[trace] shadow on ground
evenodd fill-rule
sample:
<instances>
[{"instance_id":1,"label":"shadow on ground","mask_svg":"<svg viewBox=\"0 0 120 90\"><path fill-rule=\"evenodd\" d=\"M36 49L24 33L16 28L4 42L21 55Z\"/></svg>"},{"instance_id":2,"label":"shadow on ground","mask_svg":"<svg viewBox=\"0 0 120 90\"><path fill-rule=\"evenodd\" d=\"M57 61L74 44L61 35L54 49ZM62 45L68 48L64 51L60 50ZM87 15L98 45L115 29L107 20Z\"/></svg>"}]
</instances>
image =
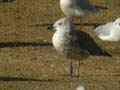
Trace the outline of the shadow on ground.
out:
<instances>
[{"instance_id":1,"label":"shadow on ground","mask_svg":"<svg viewBox=\"0 0 120 90\"><path fill-rule=\"evenodd\" d=\"M54 82L58 80L49 79L47 80L48 79L44 80L34 79L30 78L26 78L14 77L0 77L0 81L6 81L4 82L15 81L29 81L42 82Z\"/></svg>"},{"instance_id":2,"label":"shadow on ground","mask_svg":"<svg viewBox=\"0 0 120 90\"><path fill-rule=\"evenodd\" d=\"M39 43L35 42L6 42L4 43L0 42L0 48L4 48L9 47L10 48L17 47L21 47L34 46L52 46L52 44L47 42L43 42Z\"/></svg>"},{"instance_id":3,"label":"shadow on ground","mask_svg":"<svg viewBox=\"0 0 120 90\"><path fill-rule=\"evenodd\" d=\"M95 28L101 25L106 24L104 23L85 23L81 24L77 23L73 23L77 26L84 26L91 27ZM38 24L34 25L30 25L33 26L37 26L35 27L43 26L47 26L47 29L51 29L53 24Z\"/></svg>"}]
</instances>

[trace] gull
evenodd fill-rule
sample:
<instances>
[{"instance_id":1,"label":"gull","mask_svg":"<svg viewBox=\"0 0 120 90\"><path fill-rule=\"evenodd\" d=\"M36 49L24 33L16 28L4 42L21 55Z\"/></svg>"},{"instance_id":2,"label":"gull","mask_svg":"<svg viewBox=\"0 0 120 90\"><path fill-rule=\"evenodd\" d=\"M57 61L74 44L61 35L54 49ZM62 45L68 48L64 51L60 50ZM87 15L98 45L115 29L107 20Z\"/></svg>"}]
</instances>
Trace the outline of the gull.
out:
<instances>
[{"instance_id":1,"label":"gull","mask_svg":"<svg viewBox=\"0 0 120 90\"><path fill-rule=\"evenodd\" d=\"M104 25L98 26L95 30L95 32L99 38L100 39L106 41L120 41L120 18L116 19L114 22L110 22Z\"/></svg>"},{"instance_id":2,"label":"gull","mask_svg":"<svg viewBox=\"0 0 120 90\"><path fill-rule=\"evenodd\" d=\"M58 53L68 59L69 63L67 72L68 70L68 75L72 77L73 71L72 61L75 60L77 61L77 75L75 76L79 76L80 66L80 60L88 58L88 56L92 55L95 56L108 56L110 57L111 55L99 46L90 36L90 35L85 32L81 30L80 31L76 30L75 26L72 21L73 20L69 20L71 19L65 17L65 18L60 19L53 24L53 28L57 29L55 30L57 31L53 34L52 41L54 47Z\"/></svg>"},{"instance_id":3,"label":"gull","mask_svg":"<svg viewBox=\"0 0 120 90\"><path fill-rule=\"evenodd\" d=\"M87 13L92 12L96 12L96 8L91 4L89 0L60 0L60 5L61 9L65 15L69 18L73 20L73 18L78 17L82 17L86 15Z\"/></svg>"}]
</instances>

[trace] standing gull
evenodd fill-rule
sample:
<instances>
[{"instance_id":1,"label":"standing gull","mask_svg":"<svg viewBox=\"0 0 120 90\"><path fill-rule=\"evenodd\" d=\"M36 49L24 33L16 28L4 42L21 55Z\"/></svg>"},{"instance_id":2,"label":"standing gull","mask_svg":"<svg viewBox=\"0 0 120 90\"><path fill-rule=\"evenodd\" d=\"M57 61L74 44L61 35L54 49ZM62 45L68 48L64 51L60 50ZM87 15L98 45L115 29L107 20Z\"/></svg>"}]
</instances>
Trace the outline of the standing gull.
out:
<instances>
[{"instance_id":1,"label":"standing gull","mask_svg":"<svg viewBox=\"0 0 120 90\"><path fill-rule=\"evenodd\" d=\"M61 9L65 15L69 18L73 20L73 18L78 17L82 17L86 15L87 13L91 12L95 12L96 10L96 8L91 4L89 0L60 0L60 5Z\"/></svg>"},{"instance_id":2,"label":"standing gull","mask_svg":"<svg viewBox=\"0 0 120 90\"><path fill-rule=\"evenodd\" d=\"M95 30L95 31L97 35L101 40L108 41L120 41L120 18L119 18L114 21L116 22L110 22L104 25L98 26Z\"/></svg>"},{"instance_id":3,"label":"standing gull","mask_svg":"<svg viewBox=\"0 0 120 90\"><path fill-rule=\"evenodd\" d=\"M52 39L53 45L55 49L56 49L58 53L66 57L69 61L68 71L69 75L72 75L73 71L72 62L72 60L76 60L78 65L77 70L77 76L79 76L80 61L81 59L85 59L90 55L97 56L95 55L102 56L112 56L100 47L95 42L86 32L82 31L80 31L76 30L74 25L70 19L66 18L63 18L57 21L56 22L53 26L56 30L56 31L53 36Z\"/></svg>"}]
</instances>

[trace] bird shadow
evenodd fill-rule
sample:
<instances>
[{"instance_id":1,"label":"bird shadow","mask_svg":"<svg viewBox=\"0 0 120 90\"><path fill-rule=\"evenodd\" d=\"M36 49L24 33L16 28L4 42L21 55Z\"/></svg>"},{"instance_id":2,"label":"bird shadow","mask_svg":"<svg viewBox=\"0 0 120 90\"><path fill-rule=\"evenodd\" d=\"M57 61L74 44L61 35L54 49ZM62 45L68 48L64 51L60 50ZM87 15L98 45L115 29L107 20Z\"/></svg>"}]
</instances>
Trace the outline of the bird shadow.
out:
<instances>
[{"instance_id":1,"label":"bird shadow","mask_svg":"<svg viewBox=\"0 0 120 90\"><path fill-rule=\"evenodd\" d=\"M98 11L103 10L107 10L109 8L97 5L94 5L94 6L97 10Z\"/></svg>"},{"instance_id":2,"label":"bird shadow","mask_svg":"<svg viewBox=\"0 0 120 90\"><path fill-rule=\"evenodd\" d=\"M11 2L17 1L15 0L3 0L1 1L0 2L6 3Z\"/></svg>"},{"instance_id":3,"label":"bird shadow","mask_svg":"<svg viewBox=\"0 0 120 90\"><path fill-rule=\"evenodd\" d=\"M54 82L58 80L48 79L40 79L42 80L29 78L16 77L0 77L0 81L8 82L13 81L14 82L15 81L19 81L23 82L28 81L41 82Z\"/></svg>"},{"instance_id":4,"label":"bird shadow","mask_svg":"<svg viewBox=\"0 0 120 90\"><path fill-rule=\"evenodd\" d=\"M101 25L106 24L104 23L83 23L81 24L77 23L73 23L77 26L91 26L95 28Z\"/></svg>"},{"instance_id":5,"label":"bird shadow","mask_svg":"<svg viewBox=\"0 0 120 90\"><path fill-rule=\"evenodd\" d=\"M52 44L48 42L43 43L45 42L36 43L38 42L0 42L0 48L7 48L8 46L8 48L21 47L34 46L52 46Z\"/></svg>"},{"instance_id":6,"label":"bird shadow","mask_svg":"<svg viewBox=\"0 0 120 90\"><path fill-rule=\"evenodd\" d=\"M106 24L104 23L80 23L82 24L78 23L74 23L76 27L77 26L84 26L91 27L95 28L101 25ZM47 29L52 29L53 24L38 24L34 25L31 25L31 27L35 26L36 27L43 26L47 26Z\"/></svg>"}]
</instances>

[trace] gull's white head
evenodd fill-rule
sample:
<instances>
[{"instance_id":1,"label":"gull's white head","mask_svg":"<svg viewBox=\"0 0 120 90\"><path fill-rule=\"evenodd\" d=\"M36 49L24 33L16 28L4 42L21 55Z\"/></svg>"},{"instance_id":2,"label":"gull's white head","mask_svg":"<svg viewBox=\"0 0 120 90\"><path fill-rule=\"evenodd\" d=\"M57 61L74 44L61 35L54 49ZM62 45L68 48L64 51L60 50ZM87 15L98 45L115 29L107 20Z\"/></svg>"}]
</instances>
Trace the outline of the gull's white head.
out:
<instances>
[{"instance_id":1,"label":"gull's white head","mask_svg":"<svg viewBox=\"0 0 120 90\"><path fill-rule=\"evenodd\" d=\"M56 30L66 30L70 31L72 27L73 30L74 26L74 25L70 19L65 17L66 18L59 19L58 22L57 20L53 26Z\"/></svg>"},{"instance_id":2,"label":"gull's white head","mask_svg":"<svg viewBox=\"0 0 120 90\"><path fill-rule=\"evenodd\" d=\"M76 90L85 90L85 87L83 85L79 85L81 86L78 86Z\"/></svg>"},{"instance_id":3,"label":"gull's white head","mask_svg":"<svg viewBox=\"0 0 120 90\"><path fill-rule=\"evenodd\" d=\"M115 27L120 28L120 18L116 19L114 23Z\"/></svg>"}]
</instances>

